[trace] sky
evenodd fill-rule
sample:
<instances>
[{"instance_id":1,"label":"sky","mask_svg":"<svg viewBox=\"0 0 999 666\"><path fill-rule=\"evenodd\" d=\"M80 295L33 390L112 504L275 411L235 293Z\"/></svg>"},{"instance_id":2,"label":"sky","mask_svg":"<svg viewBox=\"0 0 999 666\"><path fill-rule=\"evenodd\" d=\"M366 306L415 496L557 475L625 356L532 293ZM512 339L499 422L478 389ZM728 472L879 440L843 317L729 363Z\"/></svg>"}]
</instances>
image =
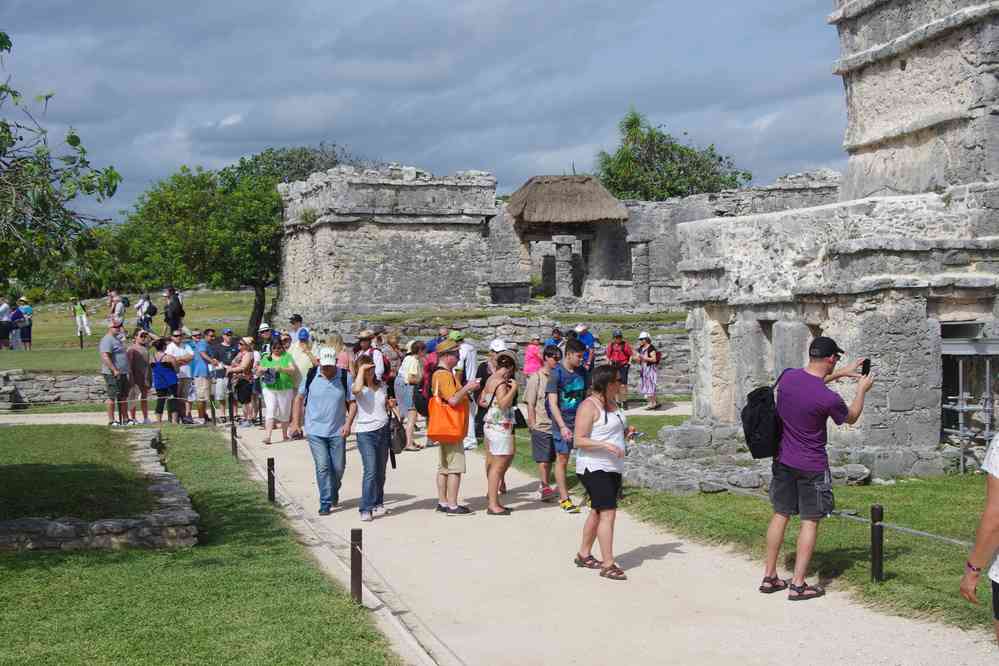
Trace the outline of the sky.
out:
<instances>
[{"instance_id":1,"label":"sky","mask_svg":"<svg viewBox=\"0 0 999 666\"><path fill-rule=\"evenodd\" d=\"M440 175L473 168L495 173L500 194L514 190L534 175L588 172L598 151L616 149L620 117L632 106L669 132L702 147L712 142L763 185L784 174L822 167L844 170L842 142L846 119L842 82L830 72L839 52L835 29L824 22L834 0L596 1L528 0L286 1L195 2L6 0L0 4L0 30L9 33L15 45L0 70L27 97L51 91L55 93L40 121L58 138L71 126L79 132L95 166L114 165L124 178L117 195L105 205L81 201L79 209L119 220L141 192L183 165L219 168L269 147L336 143L365 158L413 165Z\"/></svg>"}]
</instances>

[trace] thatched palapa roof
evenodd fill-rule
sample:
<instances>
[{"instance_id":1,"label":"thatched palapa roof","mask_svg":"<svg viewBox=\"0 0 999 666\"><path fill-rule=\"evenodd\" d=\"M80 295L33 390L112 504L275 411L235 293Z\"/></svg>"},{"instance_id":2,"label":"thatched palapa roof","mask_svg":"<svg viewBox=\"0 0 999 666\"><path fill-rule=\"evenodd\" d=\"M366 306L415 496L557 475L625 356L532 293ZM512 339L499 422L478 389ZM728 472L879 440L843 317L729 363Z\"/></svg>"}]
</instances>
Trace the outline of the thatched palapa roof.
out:
<instances>
[{"instance_id":1,"label":"thatched palapa roof","mask_svg":"<svg viewBox=\"0 0 999 666\"><path fill-rule=\"evenodd\" d=\"M628 215L626 207L608 192L594 176L536 176L531 178L519 189L511 195L507 205L507 212L519 222L564 224L609 221L627 221Z\"/></svg>"}]
</instances>

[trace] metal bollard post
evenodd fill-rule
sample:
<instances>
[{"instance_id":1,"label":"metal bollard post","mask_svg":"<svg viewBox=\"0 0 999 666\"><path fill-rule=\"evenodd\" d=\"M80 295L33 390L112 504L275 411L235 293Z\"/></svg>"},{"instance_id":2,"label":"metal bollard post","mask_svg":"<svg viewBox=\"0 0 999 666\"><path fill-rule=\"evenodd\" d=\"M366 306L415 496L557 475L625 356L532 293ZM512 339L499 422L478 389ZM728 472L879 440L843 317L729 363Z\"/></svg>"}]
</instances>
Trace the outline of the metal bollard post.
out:
<instances>
[{"instance_id":1,"label":"metal bollard post","mask_svg":"<svg viewBox=\"0 0 999 666\"><path fill-rule=\"evenodd\" d=\"M267 460L267 475L268 499L271 503L275 502L275 485L274 462L274 458L270 456Z\"/></svg>"},{"instance_id":2,"label":"metal bollard post","mask_svg":"<svg viewBox=\"0 0 999 666\"><path fill-rule=\"evenodd\" d=\"M350 564L351 586L351 596L356 603L362 604L362 530L358 528L352 528L350 536L351 554Z\"/></svg>"},{"instance_id":3,"label":"metal bollard post","mask_svg":"<svg viewBox=\"0 0 999 666\"><path fill-rule=\"evenodd\" d=\"M85 349L84 348L84 334L82 330L78 332L79 338L79 345L81 350Z\"/></svg>"},{"instance_id":4,"label":"metal bollard post","mask_svg":"<svg viewBox=\"0 0 999 666\"><path fill-rule=\"evenodd\" d=\"M871 505L871 582L880 583L884 581L884 527L882 523L884 519L884 511L882 505Z\"/></svg>"}]
</instances>

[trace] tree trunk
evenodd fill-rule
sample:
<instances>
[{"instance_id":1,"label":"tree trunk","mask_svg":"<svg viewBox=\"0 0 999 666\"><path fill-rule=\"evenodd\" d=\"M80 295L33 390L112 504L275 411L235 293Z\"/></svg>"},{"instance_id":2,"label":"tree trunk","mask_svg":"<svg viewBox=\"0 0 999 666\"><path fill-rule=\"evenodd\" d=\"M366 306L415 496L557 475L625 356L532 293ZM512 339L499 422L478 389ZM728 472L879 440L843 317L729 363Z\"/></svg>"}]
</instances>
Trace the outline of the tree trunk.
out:
<instances>
[{"instance_id":1,"label":"tree trunk","mask_svg":"<svg viewBox=\"0 0 999 666\"><path fill-rule=\"evenodd\" d=\"M264 285L254 284L254 303L248 325L248 329L246 335L255 338L257 334L264 313L266 296Z\"/></svg>"}]
</instances>

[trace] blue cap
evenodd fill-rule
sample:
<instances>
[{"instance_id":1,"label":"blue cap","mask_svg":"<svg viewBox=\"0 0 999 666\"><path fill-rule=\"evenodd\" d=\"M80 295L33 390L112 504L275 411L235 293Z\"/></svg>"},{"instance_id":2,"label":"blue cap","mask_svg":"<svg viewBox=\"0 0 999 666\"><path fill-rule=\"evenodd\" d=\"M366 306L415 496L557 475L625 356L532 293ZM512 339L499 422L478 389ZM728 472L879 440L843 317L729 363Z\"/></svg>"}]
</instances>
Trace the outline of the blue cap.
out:
<instances>
[{"instance_id":1,"label":"blue cap","mask_svg":"<svg viewBox=\"0 0 999 666\"><path fill-rule=\"evenodd\" d=\"M222 330L222 334L224 335L228 334L229 335L233 334L233 330L230 328L225 328Z\"/></svg>"},{"instance_id":2,"label":"blue cap","mask_svg":"<svg viewBox=\"0 0 999 666\"><path fill-rule=\"evenodd\" d=\"M438 340L436 338L429 340L426 344L426 353L432 353L436 351L437 343L438 345Z\"/></svg>"},{"instance_id":3,"label":"blue cap","mask_svg":"<svg viewBox=\"0 0 999 666\"><path fill-rule=\"evenodd\" d=\"M309 341L310 337L309 331L304 328L300 328L297 334L298 341Z\"/></svg>"}]
</instances>

